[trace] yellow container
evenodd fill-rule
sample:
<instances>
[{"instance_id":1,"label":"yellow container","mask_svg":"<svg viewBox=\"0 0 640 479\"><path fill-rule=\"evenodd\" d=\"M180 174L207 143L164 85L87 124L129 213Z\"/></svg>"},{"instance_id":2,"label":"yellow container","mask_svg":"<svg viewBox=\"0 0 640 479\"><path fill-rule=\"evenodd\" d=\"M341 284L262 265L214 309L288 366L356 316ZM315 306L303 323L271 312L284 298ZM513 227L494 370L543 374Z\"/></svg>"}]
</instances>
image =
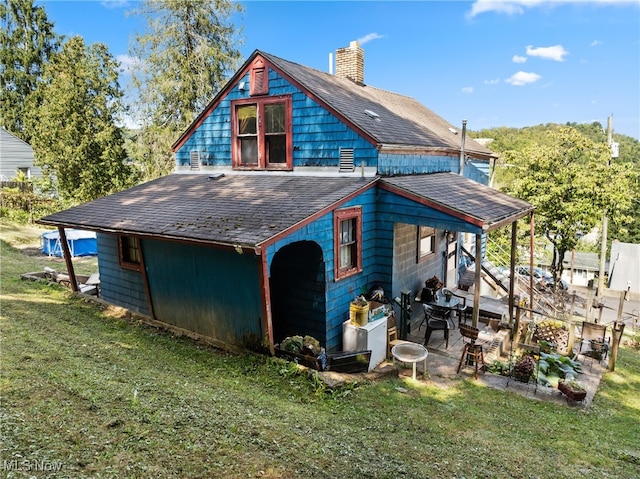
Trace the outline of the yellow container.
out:
<instances>
[{"instance_id":1,"label":"yellow container","mask_svg":"<svg viewBox=\"0 0 640 479\"><path fill-rule=\"evenodd\" d=\"M351 324L358 326L363 326L368 323L369 309L369 303L363 306L356 303L350 303L350 320Z\"/></svg>"}]
</instances>

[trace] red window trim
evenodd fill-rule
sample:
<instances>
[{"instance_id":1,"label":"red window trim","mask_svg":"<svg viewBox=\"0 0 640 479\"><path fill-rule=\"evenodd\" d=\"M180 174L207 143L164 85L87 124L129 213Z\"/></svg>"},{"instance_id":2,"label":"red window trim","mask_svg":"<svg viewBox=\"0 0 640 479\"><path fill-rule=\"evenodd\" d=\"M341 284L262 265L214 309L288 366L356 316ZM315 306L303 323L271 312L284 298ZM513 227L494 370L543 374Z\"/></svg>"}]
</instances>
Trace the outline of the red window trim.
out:
<instances>
[{"instance_id":1,"label":"red window trim","mask_svg":"<svg viewBox=\"0 0 640 479\"><path fill-rule=\"evenodd\" d=\"M124 257L122 245L122 241L124 237L130 238L134 240L136 244L141 257L142 257L140 242L138 238L133 236L125 235L117 235L118 250L119 264L122 268L137 271L141 271L142 267L142 262L138 263L135 263L125 260Z\"/></svg>"},{"instance_id":2,"label":"red window trim","mask_svg":"<svg viewBox=\"0 0 640 479\"><path fill-rule=\"evenodd\" d=\"M292 117L292 101L291 96L277 96L273 97L240 99L231 102L232 142L232 167L235 169L248 170L293 170L293 165ZM283 164L271 163L267 163L264 138L264 134L262 130L264 123L264 104L284 103L286 120L285 124L286 144L286 162ZM245 166L241 164L236 110L237 106L243 105L256 104L258 109L257 115L258 127L258 166Z\"/></svg>"},{"instance_id":3,"label":"red window trim","mask_svg":"<svg viewBox=\"0 0 640 479\"><path fill-rule=\"evenodd\" d=\"M336 281L349 277L362 271L362 207L351 207L334 211L334 277ZM356 267L346 268L340 268L340 225L342 221L356 218Z\"/></svg>"},{"instance_id":4,"label":"red window trim","mask_svg":"<svg viewBox=\"0 0 640 479\"><path fill-rule=\"evenodd\" d=\"M267 95L269 92L268 69L264 62L261 58L257 58L252 65L250 72L250 96L259 95Z\"/></svg>"}]
</instances>

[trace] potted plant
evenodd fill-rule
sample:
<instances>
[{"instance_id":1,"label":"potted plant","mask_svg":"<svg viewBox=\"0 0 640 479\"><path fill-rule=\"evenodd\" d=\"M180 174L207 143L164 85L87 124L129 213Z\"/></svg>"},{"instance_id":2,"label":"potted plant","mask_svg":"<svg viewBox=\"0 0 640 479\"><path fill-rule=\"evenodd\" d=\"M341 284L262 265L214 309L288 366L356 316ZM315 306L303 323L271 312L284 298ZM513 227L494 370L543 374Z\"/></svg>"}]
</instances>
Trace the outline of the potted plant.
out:
<instances>
[{"instance_id":1,"label":"potted plant","mask_svg":"<svg viewBox=\"0 0 640 479\"><path fill-rule=\"evenodd\" d=\"M534 372L536 364L533 356L527 354L521 357L515 364L512 372L512 376L516 381L528 383L531 378Z\"/></svg>"},{"instance_id":2,"label":"potted plant","mask_svg":"<svg viewBox=\"0 0 640 479\"><path fill-rule=\"evenodd\" d=\"M586 390L582 384L578 381L574 379L567 380L561 379L558 383L558 388L567 398L567 400L576 401L583 401L586 397Z\"/></svg>"}]
</instances>

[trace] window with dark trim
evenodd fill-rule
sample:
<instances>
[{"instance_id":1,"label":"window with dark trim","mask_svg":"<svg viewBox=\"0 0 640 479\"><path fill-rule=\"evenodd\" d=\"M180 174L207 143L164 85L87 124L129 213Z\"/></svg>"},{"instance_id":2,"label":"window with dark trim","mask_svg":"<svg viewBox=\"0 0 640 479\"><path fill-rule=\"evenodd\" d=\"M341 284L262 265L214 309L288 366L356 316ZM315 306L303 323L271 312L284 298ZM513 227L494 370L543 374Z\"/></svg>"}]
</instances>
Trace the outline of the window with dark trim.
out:
<instances>
[{"instance_id":1,"label":"window with dark trim","mask_svg":"<svg viewBox=\"0 0 640 479\"><path fill-rule=\"evenodd\" d=\"M418 226L417 251L417 260L420 261L424 260L427 257L435 253L436 249L436 233L434 228L430 227L422 226Z\"/></svg>"},{"instance_id":2,"label":"window with dark trim","mask_svg":"<svg viewBox=\"0 0 640 479\"><path fill-rule=\"evenodd\" d=\"M334 253L334 258L335 280L341 279L357 273L362 270L362 211L361 207L354 207L335 211L334 216L334 236L335 240Z\"/></svg>"},{"instance_id":3,"label":"window with dark trim","mask_svg":"<svg viewBox=\"0 0 640 479\"><path fill-rule=\"evenodd\" d=\"M234 168L261 169L292 169L291 96L239 100L232 103L232 155Z\"/></svg>"},{"instance_id":4,"label":"window with dark trim","mask_svg":"<svg viewBox=\"0 0 640 479\"><path fill-rule=\"evenodd\" d=\"M127 269L140 270L142 263L142 259L140 245L138 238L122 235L118 237L119 253L119 260L120 266Z\"/></svg>"}]
</instances>

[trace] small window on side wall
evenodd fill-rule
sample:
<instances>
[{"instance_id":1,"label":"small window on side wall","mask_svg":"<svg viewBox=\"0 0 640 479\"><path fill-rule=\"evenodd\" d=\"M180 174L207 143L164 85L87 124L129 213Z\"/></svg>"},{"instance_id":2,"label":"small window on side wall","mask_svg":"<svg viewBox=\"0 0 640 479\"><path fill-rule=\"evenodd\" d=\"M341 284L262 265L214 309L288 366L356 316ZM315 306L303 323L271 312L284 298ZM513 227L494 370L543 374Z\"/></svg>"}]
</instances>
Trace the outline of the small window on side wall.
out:
<instances>
[{"instance_id":1,"label":"small window on side wall","mask_svg":"<svg viewBox=\"0 0 640 479\"><path fill-rule=\"evenodd\" d=\"M335 279L338 280L356 274L362 270L362 209L359 207L354 207L338 210L334 214L334 267Z\"/></svg>"},{"instance_id":2,"label":"small window on side wall","mask_svg":"<svg viewBox=\"0 0 640 479\"><path fill-rule=\"evenodd\" d=\"M436 247L436 240L435 229L431 227L419 226L418 229L418 234L417 243L418 247L417 256L417 261L419 262L425 259L429 256L435 253Z\"/></svg>"},{"instance_id":3,"label":"small window on side wall","mask_svg":"<svg viewBox=\"0 0 640 479\"><path fill-rule=\"evenodd\" d=\"M142 258L139 240L135 237L122 235L118 237L119 253L119 262L121 267L139 271L142 265Z\"/></svg>"}]
</instances>

